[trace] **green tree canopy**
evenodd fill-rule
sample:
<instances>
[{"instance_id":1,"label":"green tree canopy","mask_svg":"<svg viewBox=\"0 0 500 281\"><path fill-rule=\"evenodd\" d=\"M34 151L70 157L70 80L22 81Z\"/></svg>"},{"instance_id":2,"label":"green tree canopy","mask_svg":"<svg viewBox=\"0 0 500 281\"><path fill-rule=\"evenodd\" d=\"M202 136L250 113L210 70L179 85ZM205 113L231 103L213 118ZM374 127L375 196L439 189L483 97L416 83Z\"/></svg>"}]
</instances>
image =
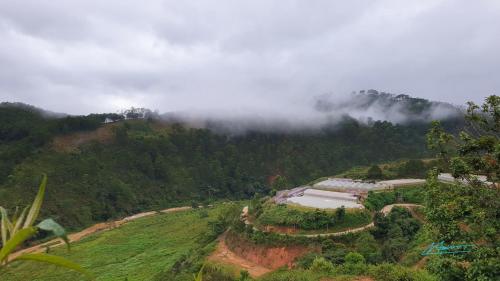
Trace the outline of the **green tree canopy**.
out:
<instances>
[{"instance_id":1,"label":"green tree canopy","mask_svg":"<svg viewBox=\"0 0 500 281\"><path fill-rule=\"evenodd\" d=\"M495 280L500 274L500 245L499 241L500 213L500 191L499 186L500 164L500 96L489 96L481 107L471 102L467 111L468 126L457 136L446 133L441 127L439 123L435 122L428 135L429 147L435 149L453 176L461 181L451 185L440 184L437 180L438 171L434 170L428 180L426 199L426 216L436 240L451 243L475 243L477 248L469 255L452 257L467 262L468 267L464 267L467 280ZM488 181L482 180L479 176L485 176ZM436 261L434 265L443 263Z\"/></svg>"}]
</instances>

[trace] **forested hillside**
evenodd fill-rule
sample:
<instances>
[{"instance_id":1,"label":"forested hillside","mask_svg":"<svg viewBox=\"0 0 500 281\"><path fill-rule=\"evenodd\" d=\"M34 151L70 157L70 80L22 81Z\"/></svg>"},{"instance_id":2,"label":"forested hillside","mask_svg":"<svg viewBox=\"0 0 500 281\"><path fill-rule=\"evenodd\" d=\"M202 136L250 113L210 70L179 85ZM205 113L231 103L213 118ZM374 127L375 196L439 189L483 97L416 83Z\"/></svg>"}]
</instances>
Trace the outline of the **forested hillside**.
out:
<instances>
[{"instance_id":1,"label":"forested hillside","mask_svg":"<svg viewBox=\"0 0 500 281\"><path fill-rule=\"evenodd\" d=\"M289 186L303 184L322 176L333 175L359 165L366 165L400 159L420 158L428 156L425 146L425 134L428 128L426 123L413 123L401 125L378 121L367 124L348 118L337 124L313 132L303 133L279 133L252 131L234 136L216 133L208 129L190 128L178 123L170 123L152 118L121 121L110 124L101 124L106 117L118 117L107 114L83 116L47 117L41 111L31 107L3 104L0 108L2 117L0 121L0 184L0 197L3 204L24 205L24 198L32 198L41 174L47 173L49 180L47 195L43 211L48 215L64 214L56 218L66 226L75 228L111 218L147 209L226 198L234 199L249 198L256 193L268 193L271 188L271 179L277 175L281 176ZM109 138L89 137L84 134L94 134L96 129L105 131ZM450 120L446 125L452 129L459 121Z\"/></svg>"}]
</instances>

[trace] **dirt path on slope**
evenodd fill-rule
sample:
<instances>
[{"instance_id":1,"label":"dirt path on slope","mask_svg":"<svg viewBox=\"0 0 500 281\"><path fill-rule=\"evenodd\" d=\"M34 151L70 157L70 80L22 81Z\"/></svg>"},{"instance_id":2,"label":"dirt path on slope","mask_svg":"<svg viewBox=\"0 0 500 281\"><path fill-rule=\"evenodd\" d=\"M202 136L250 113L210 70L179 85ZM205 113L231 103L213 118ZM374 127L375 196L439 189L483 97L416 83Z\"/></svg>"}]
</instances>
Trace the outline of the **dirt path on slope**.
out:
<instances>
[{"instance_id":1,"label":"dirt path on slope","mask_svg":"<svg viewBox=\"0 0 500 281\"><path fill-rule=\"evenodd\" d=\"M107 231L121 226L124 224L137 219L162 213L169 213L189 210L193 208L187 206L182 207L178 207L166 209L158 211L152 211L139 213L131 216L126 217L122 219L108 222L98 223L83 230L75 233L69 234L68 237L70 243L78 241L92 234L99 232ZM29 253L37 253L45 251L48 248L63 246L64 242L60 238L56 238L47 242L23 249L11 254L10 258L14 258L22 254Z\"/></svg>"},{"instance_id":2,"label":"dirt path on slope","mask_svg":"<svg viewBox=\"0 0 500 281\"><path fill-rule=\"evenodd\" d=\"M247 271L253 277L259 277L263 275L272 271L272 269L259 265L253 262L243 258L237 255L229 249L225 241L225 234L219 237L219 242L216 250L209 256L208 260L236 266L237 267Z\"/></svg>"},{"instance_id":3,"label":"dirt path on slope","mask_svg":"<svg viewBox=\"0 0 500 281\"><path fill-rule=\"evenodd\" d=\"M226 237L225 233L219 238L219 242L216 251L207 259L209 260L226 264L233 265L244 270L247 270L252 277L258 277L275 270L258 264L238 255L229 249L225 241ZM284 235L308 237L314 238L319 236L321 237L340 236L352 233L360 232L375 226L373 222L364 226L337 232L318 234L288 234L276 232L277 234ZM413 213L412 208L418 207L422 207L422 205L414 204L392 204L383 207L381 211L384 215L389 214L394 207L403 207L408 209ZM252 225L248 218L248 206L245 206L242 211L242 217L246 225ZM369 278L359 280L374 280ZM254 226L254 230L261 231Z\"/></svg>"},{"instance_id":4,"label":"dirt path on slope","mask_svg":"<svg viewBox=\"0 0 500 281\"><path fill-rule=\"evenodd\" d=\"M393 204L384 206L381 210L382 214L383 212L385 216L386 215L390 213L394 207L401 207L406 208L411 212L413 211L412 208L419 207L423 207L423 205L416 204L402 203L400 204Z\"/></svg>"}]
</instances>

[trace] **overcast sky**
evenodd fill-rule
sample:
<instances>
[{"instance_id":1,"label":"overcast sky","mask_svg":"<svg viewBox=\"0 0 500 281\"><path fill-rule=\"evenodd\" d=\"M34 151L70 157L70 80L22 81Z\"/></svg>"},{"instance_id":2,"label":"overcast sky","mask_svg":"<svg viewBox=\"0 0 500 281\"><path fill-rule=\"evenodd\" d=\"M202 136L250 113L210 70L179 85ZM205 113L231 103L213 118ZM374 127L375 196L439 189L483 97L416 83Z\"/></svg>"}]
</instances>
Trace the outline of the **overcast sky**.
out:
<instances>
[{"instance_id":1,"label":"overcast sky","mask_svg":"<svg viewBox=\"0 0 500 281\"><path fill-rule=\"evenodd\" d=\"M312 98L329 92L340 98L360 89L374 89L460 104L468 100L480 101L489 94L500 93L500 1L462 0L445 1L437 0L394 1L354 0L345 1L229 0L198 1L56 0L45 1L33 0L0 0L0 101L20 101L58 112L77 114L96 112L112 112L129 106L143 106L163 112L176 111L292 112L311 105Z\"/></svg>"}]
</instances>

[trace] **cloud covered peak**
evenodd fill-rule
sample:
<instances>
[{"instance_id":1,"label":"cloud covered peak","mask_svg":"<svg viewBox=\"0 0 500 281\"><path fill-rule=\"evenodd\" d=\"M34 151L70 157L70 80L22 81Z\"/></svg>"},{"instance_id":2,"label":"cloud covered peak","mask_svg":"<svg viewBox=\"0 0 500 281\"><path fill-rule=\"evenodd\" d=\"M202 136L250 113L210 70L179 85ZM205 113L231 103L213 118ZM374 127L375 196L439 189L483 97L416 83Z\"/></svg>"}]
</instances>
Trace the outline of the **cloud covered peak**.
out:
<instances>
[{"instance_id":1,"label":"cloud covered peak","mask_svg":"<svg viewBox=\"0 0 500 281\"><path fill-rule=\"evenodd\" d=\"M196 127L210 128L215 130L237 134L254 130L259 131L280 132L301 131L299 132L315 131L327 127L334 127L345 120L352 119L362 123L369 124L375 121L387 121L398 124L419 123L427 123L433 120L445 120L460 117L463 113L460 108L450 104L441 102L435 102L402 94L397 95L373 90L364 90L340 97L330 94L326 94L313 97L307 102L297 107L284 106L276 111L248 110L241 111L237 110L224 111L220 110L212 111L188 111L170 112L162 115L162 118L171 122L181 122Z\"/></svg>"}]
</instances>

